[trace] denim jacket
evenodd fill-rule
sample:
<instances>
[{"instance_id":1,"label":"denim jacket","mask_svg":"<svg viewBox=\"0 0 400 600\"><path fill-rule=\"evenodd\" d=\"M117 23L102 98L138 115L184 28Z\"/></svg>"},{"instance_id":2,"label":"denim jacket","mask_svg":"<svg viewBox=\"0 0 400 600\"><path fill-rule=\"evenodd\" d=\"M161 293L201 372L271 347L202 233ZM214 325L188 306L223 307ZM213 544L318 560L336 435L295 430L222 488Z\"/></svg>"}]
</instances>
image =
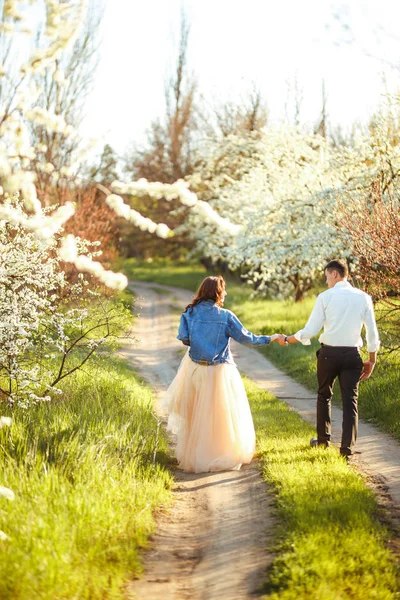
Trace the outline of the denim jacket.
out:
<instances>
[{"instance_id":1,"label":"denim jacket","mask_svg":"<svg viewBox=\"0 0 400 600\"><path fill-rule=\"evenodd\" d=\"M213 300L206 300L184 312L181 316L177 339L190 346L189 355L194 362L212 365L223 363L235 364L231 353L229 341L231 337L239 343L250 345L261 345L270 343L270 337L262 335L258 336L246 330L234 313L226 309L218 307Z\"/></svg>"}]
</instances>

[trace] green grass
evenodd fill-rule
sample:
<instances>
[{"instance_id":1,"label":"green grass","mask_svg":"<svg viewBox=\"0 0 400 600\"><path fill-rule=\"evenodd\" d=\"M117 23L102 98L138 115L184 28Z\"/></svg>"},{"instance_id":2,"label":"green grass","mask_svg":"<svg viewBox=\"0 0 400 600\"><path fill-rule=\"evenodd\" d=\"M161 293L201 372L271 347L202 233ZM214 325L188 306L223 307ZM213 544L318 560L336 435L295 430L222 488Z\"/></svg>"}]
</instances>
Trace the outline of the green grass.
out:
<instances>
[{"instance_id":1,"label":"green grass","mask_svg":"<svg viewBox=\"0 0 400 600\"><path fill-rule=\"evenodd\" d=\"M205 268L196 261L183 261L173 265L166 259L156 259L151 262L131 258L129 259L121 259L116 267L124 272L129 279L141 281L149 281L195 291L199 286L201 282L208 274Z\"/></svg>"},{"instance_id":2,"label":"green grass","mask_svg":"<svg viewBox=\"0 0 400 600\"><path fill-rule=\"evenodd\" d=\"M225 306L235 312L247 329L260 334L270 334L277 332L292 334L304 326L310 314L315 301L315 296L310 296L302 302L272 300L258 297L252 298L252 291L246 286L227 278L227 295ZM360 384L359 411L361 417L400 440L400 353L396 352L389 356L379 355L377 365L371 378ZM153 263L137 262L129 258L125 272L132 278L162 283L195 291L198 285L207 274L203 267L197 263L182 263L175 265L165 260ZM318 339L314 338L310 347L299 344L284 348L276 344L269 346L256 348L277 366L311 390L316 392L316 360L315 353L319 346ZM338 385L334 397L335 402L340 402ZM368 356L363 349L363 357Z\"/></svg>"},{"instance_id":3,"label":"green grass","mask_svg":"<svg viewBox=\"0 0 400 600\"><path fill-rule=\"evenodd\" d=\"M0 446L1 484L11 488L16 495L13 503L0 497L0 528L11 538L0 543L0 597L11 600L112 599L123 598L123 583L141 573L139 552L154 529L153 513L157 507L170 501L171 476L162 463L168 460L166 439L153 413L151 392L122 361L107 359L94 361L87 365L85 372L79 372L65 380L63 396L48 404L42 404L27 411L14 410L12 427L0 429ZM4 408L1 414L12 414Z\"/></svg>"},{"instance_id":4,"label":"green grass","mask_svg":"<svg viewBox=\"0 0 400 600\"><path fill-rule=\"evenodd\" d=\"M335 449L314 449L309 447L309 439L314 430L283 403L245 378L245 383L252 411L257 434L257 445L264 477L273 488L276 495L274 510L276 517L274 552L276 556L268 571L264 597L273 600L392 600L399 597L399 570L394 557L387 548L389 534L377 520L377 505L373 494L365 485L361 477L348 466Z\"/></svg>"}]
</instances>

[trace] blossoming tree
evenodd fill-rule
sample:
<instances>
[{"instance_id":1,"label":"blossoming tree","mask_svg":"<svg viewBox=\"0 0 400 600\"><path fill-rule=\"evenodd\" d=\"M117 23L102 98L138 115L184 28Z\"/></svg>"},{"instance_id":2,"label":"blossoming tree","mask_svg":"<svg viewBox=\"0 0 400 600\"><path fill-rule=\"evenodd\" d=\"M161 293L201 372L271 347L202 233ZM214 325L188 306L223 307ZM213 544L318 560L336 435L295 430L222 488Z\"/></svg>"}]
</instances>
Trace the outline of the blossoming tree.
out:
<instances>
[{"instance_id":1,"label":"blossoming tree","mask_svg":"<svg viewBox=\"0 0 400 600\"><path fill-rule=\"evenodd\" d=\"M368 196L372 180L386 170L388 179L393 178L399 167L398 155L399 147L395 136L388 136L388 116L381 113L376 119L375 130L359 136L351 146L336 147L320 135L308 135L286 127L264 130L259 140L238 136L215 142L200 170L189 179L200 198L206 198L214 209L236 227L234 235L226 227L225 236L210 223L204 223L196 213L191 214L186 225L195 239L198 251L215 262L222 261L239 272L260 292L287 296L294 290L294 298L299 301L321 275L325 263L334 256L346 257L351 261L358 261L355 247L346 233L346 212L340 209L347 203L350 212L357 207L358 199Z\"/></svg>"},{"instance_id":2,"label":"blossoming tree","mask_svg":"<svg viewBox=\"0 0 400 600\"><path fill-rule=\"evenodd\" d=\"M340 180L336 154L327 141L318 135L307 136L289 128L266 129L258 138L233 136L219 143L202 170L193 181L200 195L207 194L210 204L222 216L228 219L237 228L234 236L224 237L211 226L196 227L197 214L191 217L191 226L196 236L198 248L216 261L223 260L233 269L238 269L258 290L286 294L294 287L296 299L301 299L332 252L343 254L344 248L335 228L335 221L329 196L322 198L321 193L328 188L335 187Z\"/></svg>"}]
</instances>

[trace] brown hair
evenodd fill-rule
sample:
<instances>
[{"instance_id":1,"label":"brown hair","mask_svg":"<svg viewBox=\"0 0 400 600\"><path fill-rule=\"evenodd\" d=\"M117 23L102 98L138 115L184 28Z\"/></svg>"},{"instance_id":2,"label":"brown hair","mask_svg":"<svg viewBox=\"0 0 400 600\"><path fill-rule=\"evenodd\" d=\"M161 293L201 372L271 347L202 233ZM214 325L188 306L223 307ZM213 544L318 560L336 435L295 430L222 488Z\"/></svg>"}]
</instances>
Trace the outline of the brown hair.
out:
<instances>
[{"instance_id":1,"label":"brown hair","mask_svg":"<svg viewBox=\"0 0 400 600\"><path fill-rule=\"evenodd\" d=\"M331 273L335 269L339 274L341 278L348 277L349 273L348 267L346 262L344 260L340 259L334 259L336 260L332 260L325 266L324 271L327 270Z\"/></svg>"},{"instance_id":2,"label":"brown hair","mask_svg":"<svg viewBox=\"0 0 400 600\"><path fill-rule=\"evenodd\" d=\"M198 289L191 303L187 305L184 312L200 303L200 302L212 299L218 306L222 307L224 298L225 284L224 278L221 276L209 276L204 279Z\"/></svg>"}]
</instances>

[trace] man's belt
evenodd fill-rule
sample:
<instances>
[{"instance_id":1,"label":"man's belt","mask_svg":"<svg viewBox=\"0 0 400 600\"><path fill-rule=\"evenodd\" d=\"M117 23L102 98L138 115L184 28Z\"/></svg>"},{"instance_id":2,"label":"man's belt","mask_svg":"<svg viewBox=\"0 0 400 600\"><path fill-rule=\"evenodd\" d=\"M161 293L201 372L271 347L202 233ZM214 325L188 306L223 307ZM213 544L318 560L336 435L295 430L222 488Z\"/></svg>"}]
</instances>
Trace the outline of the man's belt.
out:
<instances>
[{"instance_id":1,"label":"man's belt","mask_svg":"<svg viewBox=\"0 0 400 600\"><path fill-rule=\"evenodd\" d=\"M322 343L321 342L321 347L331 348L342 349L349 349L353 348L357 350L358 350L358 347L356 346L335 346L329 345Z\"/></svg>"}]
</instances>

